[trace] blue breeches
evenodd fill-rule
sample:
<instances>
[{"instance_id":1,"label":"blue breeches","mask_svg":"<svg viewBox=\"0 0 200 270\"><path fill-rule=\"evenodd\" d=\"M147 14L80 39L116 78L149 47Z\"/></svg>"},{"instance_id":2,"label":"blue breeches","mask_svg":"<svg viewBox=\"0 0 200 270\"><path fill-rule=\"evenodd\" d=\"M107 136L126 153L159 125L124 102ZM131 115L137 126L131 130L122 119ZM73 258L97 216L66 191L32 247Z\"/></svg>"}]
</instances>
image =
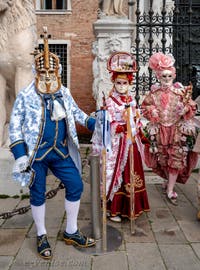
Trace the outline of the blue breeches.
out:
<instances>
[{"instance_id":1,"label":"blue breeches","mask_svg":"<svg viewBox=\"0 0 200 270\"><path fill-rule=\"evenodd\" d=\"M45 157L42 161L35 161L32 167L35 171L35 177L32 184L30 188L30 203L35 206L39 206L44 204L45 200L46 184L46 177L49 168L55 176L64 184L65 188L65 198L70 201L75 201L80 200L83 189L83 183L79 172L70 156L64 159L60 156L54 151L52 149Z\"/></svg>"}]
</instances>

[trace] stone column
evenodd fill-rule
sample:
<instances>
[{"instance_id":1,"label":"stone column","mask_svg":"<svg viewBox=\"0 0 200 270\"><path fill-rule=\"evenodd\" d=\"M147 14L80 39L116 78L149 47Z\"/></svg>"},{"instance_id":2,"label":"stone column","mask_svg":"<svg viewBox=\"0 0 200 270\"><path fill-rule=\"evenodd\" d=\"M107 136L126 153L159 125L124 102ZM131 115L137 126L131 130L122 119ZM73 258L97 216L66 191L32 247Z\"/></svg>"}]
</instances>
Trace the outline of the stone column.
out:
<instances>
[{"instance_id":1,"label":"stone column","mask_svg":"<svg viewBox=\"0 0 200 270\"><path fill-rule=\"evenodd\" d=\"M93 63L93 74L94 78L93 85L93 95L96 101L96 106L98 110L102 104L102 100L103 94L107 97L112 88L112 84L110 79L110 75L107 70L107 61L109 57L113 52L118 51L123 51L130 52L132 40L132 35L134 30L133 23L127 17L123 16L103 16L95 22L93 26L95 35L97 40L93 43L93 53L95 57Z\"/></svg>"}]
</instances>

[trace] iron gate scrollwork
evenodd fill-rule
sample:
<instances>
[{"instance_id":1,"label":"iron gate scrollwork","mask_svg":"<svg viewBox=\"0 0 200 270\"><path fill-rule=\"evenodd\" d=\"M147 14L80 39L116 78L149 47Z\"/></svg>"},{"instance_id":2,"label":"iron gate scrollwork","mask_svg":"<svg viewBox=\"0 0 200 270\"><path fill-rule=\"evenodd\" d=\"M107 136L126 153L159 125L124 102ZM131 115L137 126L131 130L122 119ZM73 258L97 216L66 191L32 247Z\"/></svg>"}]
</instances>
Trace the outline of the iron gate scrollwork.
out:
<instances>
[{"instance_id":1,"label":"iron gate scrollwork","mask_svg":"<svg viewBox=\"0 0 200 270\"><path fill-rule=\"evenodd\" d=\"M174 40L173 45L173 49L176 61L177 75L177 79L187 85L190 80L192 82L194 87L193 94L193 99L200 95L200 33L199 29L200 25L200 1L198 0L189 1L183 0L179 0L174 11L174 28L173 34Z\"/></svg>"},{"instance_id":2,"label":"iron gate scrollwork","mask_svg":"<svg viewBox=\"0 0 200 270\"><path fill-rule=\"evenodd\" d=\"M177 81L179 81L186 85L191 81L193 84L193 98L196 98L200 93L200 33L199 29L200 25L200 0L174 0L152 0L146 1L136 0L135 15L136 26L135 39L131 51L136 58L138 65L138 70L133 88L137 102L150 90L150 87L156 80L155 76L148 67L148 62L149 58L153 53L158 52L169 53L173 54L176 61L175 65L177 72Z\"/></svg>"}]
</instances>

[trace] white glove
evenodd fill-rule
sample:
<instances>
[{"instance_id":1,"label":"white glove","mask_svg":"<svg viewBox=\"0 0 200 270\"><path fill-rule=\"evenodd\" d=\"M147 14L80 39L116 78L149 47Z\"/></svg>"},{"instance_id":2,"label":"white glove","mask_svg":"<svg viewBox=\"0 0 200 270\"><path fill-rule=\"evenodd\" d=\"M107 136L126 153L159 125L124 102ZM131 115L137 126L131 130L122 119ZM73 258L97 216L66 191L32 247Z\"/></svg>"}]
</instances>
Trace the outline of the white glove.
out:
<instances>
[{"instance_id":1,"label":"white glove","mask_svg":"<svg viewBox=\"0 0 200 270\"><path fill-rule=\"evenodd\" d=\"M13 168L13 173L20 173L26 170L29 164L28 160L29 162L29 160L27 156L25 155L21 157L17 159L16 158Z\"/></svg>"}]
</instances>

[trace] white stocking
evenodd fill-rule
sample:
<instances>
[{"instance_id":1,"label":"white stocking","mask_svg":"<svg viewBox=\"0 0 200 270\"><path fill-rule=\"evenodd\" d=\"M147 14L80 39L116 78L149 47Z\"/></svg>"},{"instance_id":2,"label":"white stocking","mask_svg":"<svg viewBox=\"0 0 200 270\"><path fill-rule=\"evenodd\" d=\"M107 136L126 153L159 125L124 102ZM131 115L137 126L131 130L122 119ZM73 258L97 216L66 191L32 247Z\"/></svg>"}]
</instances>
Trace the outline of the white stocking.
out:
<instances>
[{"instance_id":1,"label":"white stocking","mask_svg":"<svg viewBox=\"0 0 200 270\"><path fill-rule=\"evenodd\" d=\"M178 174L171 174L170 172L169 177L169 179L168 184L167 191L168 195L170 191L171 193L174 189L174 185L175 186Z\"/></svg>"},{"instance_id":2,"label":"white stocking","mask_svg":"<svg viewBox=\"0 0 200 270\"><path fill-rule=\"evenodd\" d=\"M45 202L43 205L39 206L35 206L31 205L32 214L34 222L35 222L37 233L38 236L40 236L44 234L46 234L45 219Z\"/></svg>"},{"instance_id":3,"label":"white stocking","mask_svg":"<svg viewBox=\"0 0 200 270\"><path fill-rule=\"evenodd\" d=\"M69 201L65 199L65 208L67 217L66 232L70 234L72 234L76 232L77 230L77 221L79 209L80 204L80 200L73 202Z\"/></svg>"}]
</instances>

